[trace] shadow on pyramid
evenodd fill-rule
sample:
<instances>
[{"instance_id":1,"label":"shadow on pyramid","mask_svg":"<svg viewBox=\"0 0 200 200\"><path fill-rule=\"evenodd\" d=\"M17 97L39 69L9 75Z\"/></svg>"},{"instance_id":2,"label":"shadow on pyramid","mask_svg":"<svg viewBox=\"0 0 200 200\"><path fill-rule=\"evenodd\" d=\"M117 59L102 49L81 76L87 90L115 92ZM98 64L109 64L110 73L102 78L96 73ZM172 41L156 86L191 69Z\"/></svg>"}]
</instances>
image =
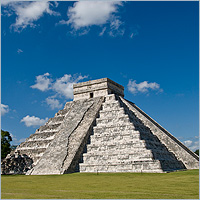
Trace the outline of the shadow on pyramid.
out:
<instances>
[{"instance_id":1,"label":"shadow on pyramid","mask_svg":"<svg viewBox=\"0 0 200 200\"><path fill-rule=\"evenodd\" d=\"M17 147L15 151L10 154L2 161L1 174L20 174L33 175L56 174L61 174L77 172L140 172L159 173L189 169L198 169L199 165L198 161L199 157L184 145L166 130L151 118L133 103L124 98L124 87L107 78L74 84L74 101L66 103L64 109L55 114L54 118L50 118L46 124L42 126L33 134Z\"/></svg>"}]
</instances>

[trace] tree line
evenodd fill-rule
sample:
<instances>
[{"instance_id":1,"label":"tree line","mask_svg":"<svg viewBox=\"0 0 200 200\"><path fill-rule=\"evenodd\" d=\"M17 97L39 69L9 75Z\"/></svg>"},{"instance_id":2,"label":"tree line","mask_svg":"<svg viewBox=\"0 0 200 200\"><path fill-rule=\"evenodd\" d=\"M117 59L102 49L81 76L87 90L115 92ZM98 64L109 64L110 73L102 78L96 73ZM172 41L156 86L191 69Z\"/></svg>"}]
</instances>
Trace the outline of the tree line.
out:
<instances>
[{"instance_id":1,"label":"tree line","mask_svg":"<svg viewBox=\"0 0 200 200\"><path fill-rule=\"evenodd\" d=\"M12 150L16 148L16 145L11 145L12 138L9 132L7 131L5 131L1 130L1 159L4 159L11 151Z\"/></svg>"}]
</instances>

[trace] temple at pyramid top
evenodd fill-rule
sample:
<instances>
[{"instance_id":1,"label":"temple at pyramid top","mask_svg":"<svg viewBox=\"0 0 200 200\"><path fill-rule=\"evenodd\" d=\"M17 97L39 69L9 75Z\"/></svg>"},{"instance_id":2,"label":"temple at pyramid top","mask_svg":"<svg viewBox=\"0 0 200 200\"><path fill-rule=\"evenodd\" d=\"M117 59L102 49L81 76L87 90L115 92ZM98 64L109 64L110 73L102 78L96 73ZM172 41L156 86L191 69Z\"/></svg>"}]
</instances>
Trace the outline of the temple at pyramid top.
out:
<instances>
[{"instance_id":1,"label":"temple at pyramid top","mask_svg":"<svg viewBox=\"0 0 200 200\"><path fill-rule=\"evenodd\" d=\"M74 100L87 99L96 97L105 96L109 94L116 94L120 96L124 97L124 87L121 85L113 81L108 78L101 78L103 79L99 79L85 82L78 83L73 85L73 88Z\"/></svg>"}]
</instances>

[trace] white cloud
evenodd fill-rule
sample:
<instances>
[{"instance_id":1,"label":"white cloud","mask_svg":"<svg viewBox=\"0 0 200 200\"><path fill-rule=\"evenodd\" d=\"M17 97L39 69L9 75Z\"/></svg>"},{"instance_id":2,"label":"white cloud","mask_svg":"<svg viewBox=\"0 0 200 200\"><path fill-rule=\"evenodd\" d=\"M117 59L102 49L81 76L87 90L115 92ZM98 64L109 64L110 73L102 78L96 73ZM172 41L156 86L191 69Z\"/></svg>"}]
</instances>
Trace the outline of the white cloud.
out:
<instances>
[{"instance_id":1,"label":"white cloud","mask_svg":"<svg viewBox=\"0 0 200 200\"><path fill-rule=\"evenodd\" d=\"M87 78L87 76L81 76L81 75L76 78L76 76L73 76L69 74L70 75L66 74L64 76L56 80L55 83L53 83L52 89L57 92L57 93L62 95L66 97L68 99L72 99L73 97L73 84L77 83L80 80Z\"/></svg>"},{"instance_id":2,"label":"white cloud","mask_svg":"<svg viewBox=\"0 0 200 200\"><path fill-rule=\"evenodd\" d=\"M49 105L52 110L56 109L57 107L59 110L62 106L62 104L60 104L59 100L52 97L50 97L46 98L46 100L47 105Z\"/></svg>"},{"instance_id":3,"label":"white cloud","mask_svg":"<svg viewBox=\"0 0 200 200\"><path fill-rule=\"evenodd\" d=\"M73 7L70 7L67 14L69 18L68 23L69 24L70 24L76 29L80 29L78 28L94 25L102 25L108 22L108 21L111 17L113 13L117 12L117 5L121 5L121 3L119 2L102 2L98 1L94 2L90 1L82 1L74 3Z\"/></svg>"},{"instance_id":4,"label":"white cloud","mask_svg":"<svg viewBox=\"0 0 200 200\"><path fill-rule=\"evenodd\" d=\"M17 52L19 54L23 52L21 49L18 49Z\"/></svg>"},{"instance_id":5,"label":"white cloud","mask_svg":"<svg viewBox=\"0 0 200 200\"><path fill-rule=\"evenodd\" d=\"M106 28L105 26L99 34L99 36L102 36L106 30Z\"/></svg>"},{"instance_id":6,"label":"white cloud","mask_svg":"<svg viewBox=\"0 0 200 200\"><path fill-rule=\"evenodd\" d=\"M7 105L1 104L1 116L2 116L7 113L9 112L9 106Z\"/></svg>"},{"instance_id":7,"label":"white cloud","mask_svg":"<svg viewBox=\"0 0 200 200\"><path fill-rule=\"evenodd\" d=\"M133 26L129 28L130 30L130 37L131 39L138 35L139 35L139 31L140 27L139 25L134 25L136 26Z\"/></svg>"},{"instance_id":8,"label":"white cloud","mask_svg":"<svg viewBox=\"0 0 200 200\"><path fill-rule=\"evenodd\" d=\"M45 124L48 120L48 118L43 119L37 118L39 117L31 116L27 115L27 116L23 118L20 122L24 122L27 127L34 126L40 126Z\"/></svg>"},{"instance_id":9,"label":"white cloud","mask_svg":"<svg viewBox=\"0 0 200 200\"><path fill-rule=\"evenodd\" d=\"M30 87L34 89L38 89L42 91L50 90L49 89L49 88L51 84L51 81L53 81L49 78L47 77L51 74L47 73L43 74L45 75L40 75L36 76L36 84L31 86Z\"/></svg>"},{"instance_id":10,"label":"white cloud","mask_svg":"<svg viewBox=\"0 0 200 200\"><path fill-rule=\"evenodd\" d=\"M184 140L184 144L187 146L190 146L193 142L191 140L187 140L185 142Z\"/></svg>"},{"instance_id":11,"label":"white cloud","mask_svg":"<svg viewBox=\"0 0 200 200\"><path fill-rule=\"evenodd\" d=\"M65 99L73 99L73 84L78 83L78 81L79 81L88 77L89 76L76 75L78 74L73 75L69 74L65 74L63 77L55 79L55 80L49 78L50 74L48 73L44 73L46 74L36 76L36 80L34 81L37 83L31 86L30 87L34 89L38 89L43 92L49 91L54 92L54 95L46 98L45 101L47 104L52 110L57 108L59 109L63 106L56 97L63 98L61 97L65 97Z\"/></svg>"},{"instance_id":12,"label":"white cloud","mask_svg":"<svg viewBox=\"0 0 200 200\"><path fill-rule=\"evenodd\" d=\"M18 141L18 143L21 143L25 141L27 139L25 138L20 138Z\"/></svg>"},{"instance_id":13,"label":"white cloud","mask_svg":"<svg viewBox=\"0 0 200 200\"><path fill-rule=\"evenodd\" d=\"M138 30L136 30L130 34L130 38L132 39L133 38L139 34Z\"/></svg>"},{"instance_id":14,"label":"white cloud","mask_svg":"<svg viewBox=\"0 0 200 200\"><path fill-rule=\"evenodd\" d=\"M19 1L17 0L1 0L1 5L7 5L14 2Z\"/></svg>"},{"instance_id":15,"label":"white cloud","mask_svg":"<svg viewBox=\"0 0 200 200\"><path fill-rule=\"evenodd\" d=\"M60 24L61 25L67 25L69 23L67 21L63 20L62 20L57 23L55 24L58 25Z\"/></svg>"},{"instance_id":16,"label":"white cloud","mask_svg":"<svg viewBox=\"0 0 200 200\"><path fill-rule=\"evenodd\" d=\"M118 8L123 5L123 3L118 1L80 1L75 3L74 3L72 7L69 7L67 13L69 20L67 21L62 20L58 23L60 24L64 24L71 25L72 29L73 29L72 33L74 33L80 29L86 29L88 30L83 33L85 34L89 32L89 27L94 26L99 26L103 28L99 35L103 35L106 29L106 28L102 26L111 24L110 25L110 26L108 34L113 36L117 31L117 35L121 35L124 31L120 29L120 25L124 24L122 23L117 15L118 11L119 11Z\"/></svg>"},{"instance_id":17,"label":"white cloud","mask_svg":"<svg viewBox=\"0 0 200 200\"><path fill-rule=\"evenodd\" d=\"M120 36L124 35L125 30L124 28L120 28L123 24L123 22L122 22L118 19L115 18L115 19L111 21L110 26L110 28L109 35L113 37L120 35L122 35Z\"/></svg>"},{"instance_id":18,"label":"white cloud","mask_svg":"<svg viewBox=\"0 0 200 200\"><path fill-rule=\"evenodd\" d=\"M161 92L164 90L160 89L160 85L159 84L155 82L151 83L149 83L146 81L142 82L137 84L135 79L133 82L132 80L129 80L128 86L128 90L133 94L139 93L137 92L145 93L149 92L150 88L152 90L159 90L157 91Z\"/></svg>"},{"instance_id":19,"label":"white cloud","mask_svg":"<svg viewBox=\"0 0 200 200\"><path fill-rule=\"evenodd\" d=\"M56 12L51 9L50 7L56 6L57 3L52 3L44 1L31 2L27 2L23 1L25 2L12 2L8 4L10 10L14 11L17 16L16 21L15 23L11 25L11 28L14 28L14 31L18 31L19 32L28 26L32 27L36 27L35 26L34 22L36 21L44 15L45 13L51 15L58 15L60 14ZM6 5L5 1L4 4Z\"/></svg>"},{"instance_id":20,"label":"white cloud","mask_svg":"<svg viewBox=\"0 0 200 200\"><path fill-rule=\"evenodd\" d=\"M182 143L184 144L190 149L193 151L197 150L198 148L199 150L199 140L191 141L193 140L187 140Z\"/></svg>"}]
</instances>

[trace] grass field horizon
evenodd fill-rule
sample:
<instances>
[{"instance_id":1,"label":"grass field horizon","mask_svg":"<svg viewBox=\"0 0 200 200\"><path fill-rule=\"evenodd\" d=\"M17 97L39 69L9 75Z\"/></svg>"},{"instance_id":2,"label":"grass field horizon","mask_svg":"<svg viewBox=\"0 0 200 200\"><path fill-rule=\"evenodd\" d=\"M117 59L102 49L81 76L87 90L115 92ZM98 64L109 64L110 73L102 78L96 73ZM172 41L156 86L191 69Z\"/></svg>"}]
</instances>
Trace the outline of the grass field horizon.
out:
<instances>
[{"instance_id":1,"label":"grass field horizon","mask_svg":"<svg viewBox=\"0 0 200 200\"><path fill-rule=\"evenodd\" d=\"M1 175L1 198L4 199L199 199L199 170L188 170L186 171L181 171L161 174L157 173L97 173L99 174L91 173L78 173L59 175L44 175L36 176L14 175Z\"/></svg>"}]
</instances>

